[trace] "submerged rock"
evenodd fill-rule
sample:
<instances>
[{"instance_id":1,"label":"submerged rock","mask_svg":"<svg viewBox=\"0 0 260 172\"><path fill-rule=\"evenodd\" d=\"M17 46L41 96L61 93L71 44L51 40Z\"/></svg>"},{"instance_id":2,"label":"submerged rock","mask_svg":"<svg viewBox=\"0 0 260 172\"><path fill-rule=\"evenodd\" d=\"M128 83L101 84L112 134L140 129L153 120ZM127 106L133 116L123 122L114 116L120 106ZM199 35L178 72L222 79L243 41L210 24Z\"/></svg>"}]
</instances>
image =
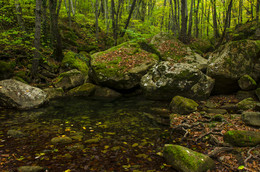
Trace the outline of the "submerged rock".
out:
<instances>
[{"instance_id":1,"label":"submerged rock","mask_svg":"<svg viewBox=\"0 0 260 172\"><path fill-rule=\"evenodd\" d=\"M64 136L66 137L55 137L51 139L51 143L55 145L66 144L68 144L72 142L72 139L70 137Z\"/></svg>"},{"instance_id":2,"label":"submerged rock","mask_svg":"<svg viewBox=\"0 0 260 172\"><path fill-rule=\"evenodd\" d=\"M36 108L43 104L47 101L47 95L44 91L40 89L12 79L7 79L9 80L4 80L0 81L0 106L13 108L24 109L29 109Z\"/></svg>"},{"instance_id":3,"label":"submerged rock","mask_svg":"<svg viewBox=\"0 0 260 172\"><path fill-rule=\"evenodd\" d=\"M190 99L183 97L179 96L175 96L172 100L170 104L170 108L173 113L176 113L185 115L193 112L196 111L198 106L199 106L196 102L191 99Z\"/></svg>"},{"instance_id":4,"label":"submerged rock","mask_svg":"<svg viewBox=\"0 0 260 172\"><path fill-rule=\"evenodd\" d=\"M203 154L194 151L184 147L178 145L166 144L164 147L163 155L169 165L170 164L175 169L182 172L205 172L210 169L213 169L215 166L215 162L209 157Z\"/></svg>"},{"instance_id":5,"label":"submerged rock","mask_svg":"<svg viewBox=\"0 0 260 172\"><path fill-rule=\"evenodd\" d=\"M207 75L215 79L216 83L214 88L214 92L221 94L233 93L239 89L238 81L241 77L245 75L249 75L253 78L256 79L260 77L260 61L259 57L260 47L258 41L248 40L243 40L237 41L230 42L220 47L214 52L210 55L208 65L207 71Z\"/></svg>"},{"instance_id":6,"label":"submerged rock","mask_svg":"<svg viewBox=\"0 0 260 172\"><path fill-rule=\"evenodd\" d=\"M235 130L233 131L229 131L224 134L224 141L231 144L231 145L236 146L242 147L251 146L255 146L259 144L260 142L260 132L251 131Z\"/></svg>"},{"instance_id":7,"label":"submerged rock","mask_svg":"<svg viewBox=\"0 0 260 172\"><path fill-rule=\"evenodd\" d=\"M96 87L96 85L89 83L84 83L84 84L74 88L70 90L69 90L67 94L71 96L90 96L94 94Z\"/></svg>"},{"instance_id":8,"label":"submerged rock","mask_svg":"<svg viewBox=\"0 0 260 172\"><path fill-rule=\"evenodd\" d=\"M78 69L75 69L71 70L67 72L61 73L58 78L55 79L55 87L59 88L59 87L63 89L63 90L67 90L78 86L83 84L85 79L84 80L84 76L83 73L77 70Z\"/></svg>"},{"instance_id":9,"label":"submerged rock","mask_svg":"<svg viewBox=\"0 0 260 172\"><path fill-rule=\"evenodd\" d=\"M153 66L146 75L143 76L141 80L141 86L144 91L146 97L151 99L160 100L169 100L173 97L177 95L183 96L188 98L197 99L204 99L208 98L214 85L214 80L204 74L199 70L195 68L189 64L179 63L175 63L167 61L163 61L158 64Z\"/></svg>"},{"instance_id":10,"label":"submerged rock","mask_svg":"<svg viewBox=\"0 0 260 172\"><path fill-rule=\"evenodd\" d=\"M109 88L97 86L94 94L93 97L99 99L99 98L104 99L115 99L121 97L122 95L116 91Z\"/></svg>"},{"instance_id":11,"label":"submerged rock","mask_svg":"<svg viewBox=\"0 0 260 172\"><path fill-rule=\"evenodd\" d=\"M26 135L24 133L18 130L8 130L7 135L12 136L10 137L17 138L23 137Z\"/></svg>"},{"instance_id":12,"label":"submerged rock","mask_svg":"<svg viewBox=\"0 0 260 172\"><path fill-rule=\"evenodd\" d=\"M257 126L255 127L260 127L260 112L243 112L242 116L242 120L248 125Z\"/></svg>"},{"instance_id":13,"label":"submerged rock","mask_svg":"<svg viewBox=\"0 0 260 172\"><path fill-rule=\"evenodd\" d=\"M47 88L43 90L47 93L48 96L48 99L52 99L62 97L64 94L64 92L62 88Z\"/></svg>"},{"instance_id":14,"label":"submerged rock","mask_svg":"<svg viewBox=\"0 0 260 172\"><path fill-rule=\"evenodd\" d=\"M39 166L22 166L17 169L18 171L19 172L43 172L44 170L44 168Z\"/></svg>"},{"instance_id":15,"label":"submerged rock","mask_svg":"<svg viewBox=\"0 0 260 172\"><path fill-rule=\"evenodd\" d=\"M91 67L90 74L91 77L97 84L114 89L122 90L126 90L134 88L138 86L141 78L147 72L150 67L158 61L158 56L152 53L146 51L142 49L138 43L126 42L103 52L100 52L92 55Z\"/></svg>"}]
</instances>

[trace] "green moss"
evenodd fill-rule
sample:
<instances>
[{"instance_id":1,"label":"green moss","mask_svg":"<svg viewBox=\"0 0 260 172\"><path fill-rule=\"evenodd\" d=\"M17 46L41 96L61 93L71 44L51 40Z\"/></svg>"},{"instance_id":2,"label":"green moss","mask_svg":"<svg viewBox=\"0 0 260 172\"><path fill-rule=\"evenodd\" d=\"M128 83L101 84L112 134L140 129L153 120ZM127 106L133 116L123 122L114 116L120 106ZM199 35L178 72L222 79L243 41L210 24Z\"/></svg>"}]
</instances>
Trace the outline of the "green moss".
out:
<instances>
[{"instance_id":1,"label":"green moss","mask_svg":"<svg viewBox=\"0 0 260 172\"><path fill-rule=\"evenodd\" d=\"M68 51L65 55L62 61L62 66L65 67L73 69L77 69L81 71L83 74L87 75L89 69L87 64L89 59L88 59L84 56L81 54L77 54L71 51Z\"/></svg>"},{"instance_id":2,"label":"green moss","mask_svg":"<svg viewBox=\"0 0 260 172\"><path fill-rule=\"evenodd\" d=\"M96 86L90 83L86 83L82 85L77 87L70 90L69 90L68 94L70 95L79 96L89 96L93 94L94 94L94 92L96 88Z\"/></svg>"},{"instance_id":3,"label":"green moss","mask_svg":"<svg viewBox=\"0 0 260 172\"><path fill-rule=\"evenodd\" d=\"M236 130L232 130L234 131L229 131L224 134L224 141L229 143L235 146L242 146L240 147L247 146L254 146L260 143L260 136L259 132L250 131Z\"/></svg>"},{"instance_id":4,"label":"green moss","mask_svg":"<svg viewBox=\"0 0 260 172\"><path fill-rule=\"evenodd\" d=\"M198 104L194 101L191 99L186 98L179 96L175 96L172 100L170 105L171 107L171 109L173 113L186 114L193 112L197 110Z\"/></svg>"}]
</instances>

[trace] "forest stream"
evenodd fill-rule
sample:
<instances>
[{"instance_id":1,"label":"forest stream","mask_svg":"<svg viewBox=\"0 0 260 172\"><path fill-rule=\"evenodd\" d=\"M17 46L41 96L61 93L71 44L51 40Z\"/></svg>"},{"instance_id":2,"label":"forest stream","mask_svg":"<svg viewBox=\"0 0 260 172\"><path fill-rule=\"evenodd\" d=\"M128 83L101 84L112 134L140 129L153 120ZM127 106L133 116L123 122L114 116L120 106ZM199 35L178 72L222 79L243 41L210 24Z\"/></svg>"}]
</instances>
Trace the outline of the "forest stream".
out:
<instances>
[{"instance_id":1,"label":"forest stream","mask_svg":"<svg viewBox=\"0 0 260 172\"><path fill-rule=\"evenodd\" d=\"M37 165L43 167L48 171L151 171L174 171L170 167L165 164L164 160L160 155L161 149L166 142L169 126L165 126L157 123L150 118L154 114L158 114L158 108L163 113L167 113L168 105L165 103L147 100L140 98L123 98L112 101L105 101L74 97L65 98L53 100L43 107L39 109L31 111L24 111L4 110L0 111L0 121L1 119L0 132L1 162L0 166L1 170L16 171L17 167L28 165ZM64 138L55 142L55 138ZM162 118L157 117L157 119L167 120Z\"/></svg>"}]
</instances>

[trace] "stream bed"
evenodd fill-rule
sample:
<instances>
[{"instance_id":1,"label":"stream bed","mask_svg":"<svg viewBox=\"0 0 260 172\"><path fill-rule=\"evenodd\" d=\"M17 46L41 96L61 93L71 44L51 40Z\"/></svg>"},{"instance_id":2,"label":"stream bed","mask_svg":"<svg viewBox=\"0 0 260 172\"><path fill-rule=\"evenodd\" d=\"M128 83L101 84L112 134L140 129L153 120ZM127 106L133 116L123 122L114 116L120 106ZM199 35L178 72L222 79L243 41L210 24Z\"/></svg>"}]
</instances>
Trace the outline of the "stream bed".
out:
<instances>
[{"instance_id":1,"label":"stream bed","mask_svg":"<svg viewBox=\"0 0 260 172\"><path fill-rule=\"evenodd\" d=\"M114 101L89 99L78 97L69 97L50 101L48 104L41 108L30 111L0 110L0 168L4 171L17 171L17 167L24 166L39 166L44 167L48 171L53 172L67 171L65 172L76 171L144 171L150 172L157 171L173 171L170 167L166 165L164 159L160 156L163 145L171 141L167 140L169 133L169 125L167 125L168 107L168 103L146 100L140 97L126 98L122 98ZM54 143L52 138L70 138L68 142L64 143Z\"/></svg>"}]
</instances>

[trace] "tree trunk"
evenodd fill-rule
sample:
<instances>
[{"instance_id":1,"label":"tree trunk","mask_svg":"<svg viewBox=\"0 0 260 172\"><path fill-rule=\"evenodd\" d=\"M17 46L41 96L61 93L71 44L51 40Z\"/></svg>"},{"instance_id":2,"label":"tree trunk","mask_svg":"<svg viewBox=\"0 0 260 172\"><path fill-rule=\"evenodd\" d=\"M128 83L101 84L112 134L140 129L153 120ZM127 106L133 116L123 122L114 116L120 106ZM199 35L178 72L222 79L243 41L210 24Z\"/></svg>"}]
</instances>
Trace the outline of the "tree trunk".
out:
<instances>
[{"instance_id":1,"label":"tree trunk","mask_svg":"<svg viewBox=\"0 0 260 172\"><path fill-rule=\"evenodd\" d=\"M96 24L95 22L96 28L96 39L98 42L98 38L99 34L98 36L99 32L99 30L98 26L99 28L98 23L98 10L99 4L98 0L96 0L95 7L95 14Z\"/></svg>"},{"instance_id":2,"label":"tree trunk","mask_svg":"<svg viewBox=\"0 0 260 172\"><path fill-rule=\"evenodd\" d=\"M136 0L133 0L133 3L132 3L128 18L124 28L124 30L121 34L121 37L123 37L125 33L125 31L128 27L129 23L131 19L132 14L134 10L136 2Z\"/></svg>"},{"instance_id":3,"label":"tree trunk","mask_svg":"<svg viewBox=\"0 0 260 172\"><path fill-rule=\"evenodd\" d=\"M62 1L63 0L59 0L58 8L57 5L57 0L49 0L50 15L51 29L51 44L54 48L54 50L53 54L54 58L58 61L62 61L63 57L62 50L62 45L60 33L59 34L58 21L59 13Z\"/></svg>"},{"instance_id":4,"label":"tree trunk","mask_svg":"<svg viewBox=\"0 0 260 172\"><path fill-rule=\"evenodd\" d=\"M22 31L25 31L25 27L22 15L22 10L19 0L15 0L15 4L17 16L17 20L20 27Z\"/></svg>"},{"instance_id":5,"label":"tree trunk","mask_svg":"<svg viewBox=\"0 0 260 172\"><path fill-rule=\"evenodd\" d=\"M180 38L179 38L183 43L187 43L188 42L187 35L187 12L186 14L187 8L187 0L181 0L181 29Z\"/></svg>"},{"instance_id":6,"label":"tree trunk","mask_svg":"<svg viewBox=\"0 0 260 172\"><path fill-rule=\"evenodd\" d=\"M44 44L47 44L48 35L47 31L48 27L47 26L47 0L42 0L42 24L43 36L43 40Z\"/></svg>"},{"instance_id":7,"label":"tree trunk","mask_svg":"<svg viewBox=\"0 0 260 172\"><path fill-rule=\"evenodd\" d=\"M257 24L259 24L259 20L260 10L260 0L257 0L256 12L256 16Z\"/></svg>"},{"instance_id":8,"label":"tree trunk","mask_svg":"<svg viewBox=\"0 0 260 172\"><path fill-rule=\"evenodd\" d=\"M192 28L193 20L193 16L192 18L193 14L193 8L194 0L191 0L191 5L190 9L189 22L188 35L188 39L192 38L191 37Z\"/></svg>"},{"instance_id":9,"label":"tree trunk","mask_svg":"<svg viewBox=\"0 0 260 172\"><path fill-rule=\"evenodd\" d=\"M165 12L166 0L164 0L163 13L162 18L160 31L162 32L162 30L164 22L164 16Z\"/></svg>"},{"instance_id":10,"label":"tree trunk","mask_svg":"<svg viewBox=\"0 0 260 172\"><path fill-rule=\"evenodd\" d=\"M216 0L211 0L213 12L213 19L214 33L215 38L219 38L220 36L218 28L217 19L216 3Z\"/></svg>"},{"instance_id":11,"label":"tree trunk","mask_svg":"<svg viewBox=\"0 0 260 172\"><path fill-rule=\"evenodd\" d=\"M196 38L198 38L199 32L199 21L198 14L200 2L200 0L198 0L197 4L196 15Z\"/></svg>"},{"instance_id":12,"label":"tree trunk","mask_svg":"<svg viewBox=\"0 0 260 172\"><path fill-rule=\"evenodd\" d=\"M116 26L115 15L114 17L115 13L115 7L114 0L111 0L111 13L112 25L113 31L114 45L117 45L117 31L116 28L117 30Z\"/></svg>"},{"instance_id":13,"label":"tree trunk","mask_svg":"<svg viewBox=\"0 0 260 172\"><path fill-rule=\"evenodd\" d=\"M40 48L41 42L40 44L41 32L41 8L42 0L36 0L35 18L35 36L34 45L35 49L34 52L34 56L32 64L31 72L32 78L34 78L35 80L38 71L36 70L38 70L40 55Z\"/></svg>"}]
</instances>

